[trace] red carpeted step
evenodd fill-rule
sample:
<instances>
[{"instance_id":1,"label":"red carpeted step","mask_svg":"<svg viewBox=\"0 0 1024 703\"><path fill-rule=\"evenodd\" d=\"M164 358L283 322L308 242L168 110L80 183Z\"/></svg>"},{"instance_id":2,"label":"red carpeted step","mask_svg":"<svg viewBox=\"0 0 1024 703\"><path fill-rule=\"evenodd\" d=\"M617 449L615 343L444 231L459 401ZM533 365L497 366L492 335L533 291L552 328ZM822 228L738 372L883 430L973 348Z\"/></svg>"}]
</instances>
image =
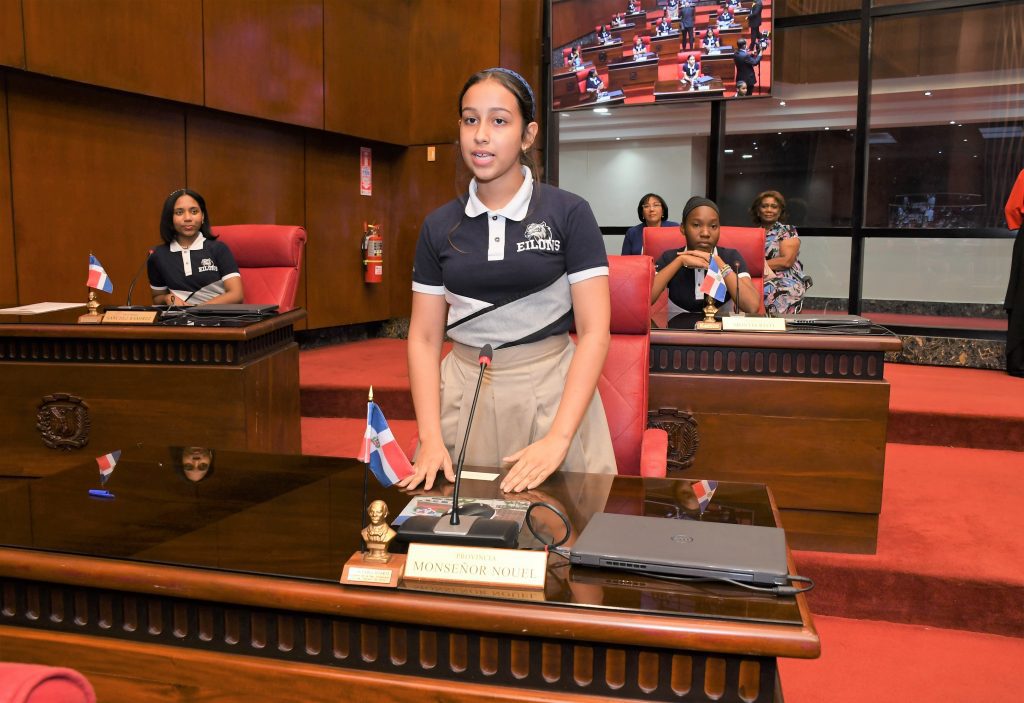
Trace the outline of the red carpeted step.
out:
<instances>
[{"instance_id":1,"label":"red carpeted step","mask_svg":"<svg viewBox=\"0 0 1024 703\"><path fill-rule=\"evenodd\" d=\"M887 449L883 500L876 555L861 555L796 551L793 555L800 573L814 578L817 587L807 596L813 613L918 624L1024 637L1024 518L1024 453L1019 452L888 444Z\"/></svg>"},{"instance_id":2,"label":"red carpeted step","mask_svg":"<svg viewBox=\"0 0 1024 703\"><path fill-rule=\"evenodd\" d=\"M1024 640L1002 636L901 624L816 616L815 621L821 640L821 658L814 660L785 659L778 661L785 703L849 703L867 701L874 703L904 703L922 701L964 703L1021 700L1021 686L1015 674L1024 658Z\"/></svg>"},{"instance_id":3,"label":"red carpeted step","mask_svg":"<svg viewBox=\"0 0 1024 703\"><path fill-rule=\"evenodd\" d=\"M886 364L885 377L890 383L890 413L887 438L889 442L995 449L1014 449L1024 452L1024 379L1012 377L1001 371L901 364Z\"/></svg>"},{"instance_id":4,"label":"red carpeted step","mask_svg":"<svg viewBox=\"0 0 1024 703\"><path fill-rule=\"evenodd\" d=\"M358 455L366 426L366 418L317 418L303 417L302 422L302 454L352 458ZM388 424L399 444L411 459L417 431L415 420L393 420L388 417Z\"/></svg>"},{"instance_id":5,"label":"red carpeted step","mask_svg":"<svg viewBox=\"0 0 1024 703\"><path fill-rule=\"evenodd\" d=\"M300 355L300 391L301 413L303 417L364 417L366 412L367 392L371 384L374 389L374 397L389 419L402 419L411 420L415 418L410 393L405 339L379 338L303 351Z\"/></svg>"}]
</instances>

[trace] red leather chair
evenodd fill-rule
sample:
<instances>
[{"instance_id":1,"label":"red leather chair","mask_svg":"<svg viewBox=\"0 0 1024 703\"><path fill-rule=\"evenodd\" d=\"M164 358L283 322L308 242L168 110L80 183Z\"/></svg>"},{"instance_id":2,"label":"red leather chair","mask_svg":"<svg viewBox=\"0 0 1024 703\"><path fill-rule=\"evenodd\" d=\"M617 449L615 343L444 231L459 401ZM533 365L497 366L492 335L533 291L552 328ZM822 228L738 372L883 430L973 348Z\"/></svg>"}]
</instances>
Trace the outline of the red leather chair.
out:
<instances>
[{"instance_id":1,"label":"red leather chair","mask_svg":"<svg viewBox=\"0 0 1024 703\"><path fill-rule=\"evenodd\" d=\"M690 56L694 56L699 68L702 54L700 51L682 51L677 54L678 68L678 76L681 80L684 76L683 67L687 62Z\"/></svg>"},{"instance_id":2,"label":"red leather chair","mask_svg":"<svg viewBox=\"0 0 1024 703\"><path fill-rule=\"evenodd\" d=\"M751 227L724 227L720 229L719 246L738 250L743 257L760 300L759 314L764 314L763 293L764 267L765 263L764 252L765 233L763 229ZM667 250L685 246L685 238L678 227L644 227L643 253L651 257L655 262ZM667 293L663 293L651 308L652 314L661 317L667 308Z\"/></svg>"},{"instance_id":3,"label":"red leather chair","mask_svg":"<svg viewBox=\"0 0 1024 703\"><path fill-rule=\"evenodd\" d=\"M611 339L608 353L598 384L611 434L619 474L664 477L667 470L667 434L661 429L647 429L650 338L650 295L654 274L652 260L642 256L609 256L609 281L611 300Z\"/></svg>"},{"instance_id":4,"label":"red leather chair","mask_svg":"<svg viewBox=\"0 0 1024 703\"><path fill-rule=\"evenodd\" d=\"M244 289L244 302L255 304L276 304L282 312L293 308L299 281L303 248L306 241L306 233L303 227L287 225L258 225L229 225L212 227L213 234L230 248L239 267Z\"/></svg>"},{"instance_id":5,"label":"red leather chair","mask_svg":"<svg viewBox=\"0 0 1024 703\"><path fill-rule=\"evenodd\" d=\"M96 703L96 696L92 687L83 675L73 669L18 663L0 663L0 700L4 703Z\"/></svg>"}]
</instances>

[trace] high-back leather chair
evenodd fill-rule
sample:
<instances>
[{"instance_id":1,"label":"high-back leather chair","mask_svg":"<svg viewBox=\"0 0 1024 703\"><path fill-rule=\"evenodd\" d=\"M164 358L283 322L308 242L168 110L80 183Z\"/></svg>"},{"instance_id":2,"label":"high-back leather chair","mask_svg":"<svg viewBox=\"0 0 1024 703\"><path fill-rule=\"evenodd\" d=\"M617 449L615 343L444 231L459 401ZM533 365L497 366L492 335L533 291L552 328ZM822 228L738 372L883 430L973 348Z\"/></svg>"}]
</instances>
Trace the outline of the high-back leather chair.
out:
<instances>
[{"instance_id":1,"label":"high-back leather chair","mask_svg":"<svg viewBox=\"0 0 1024 703\"><path fill-rule=\"evenodd\" d=\"M650 340L650 295L654 274L652 260L643 256L609 256L609 282L611 302L611 339L607 356L598 384L611 434L619 474L664 477L667 470L667 434L661 429L647 429Z\"/></svg>"},{"instance_id":2,"label":"high-back leather chair","mask_svg":"<svg viewBox=\"0 0 1024 703\"><path fill-rule=\"evenodd\" d=\"M306 241L306 232L301 226L253 224L249 225L228 225L212 227L212 233L230 248L239 268L244 289L244 302L252 304L277 304L281 312L293 309L299 281L303 248Z\"/></svg>"},{"instance_id":3,"label":"high-back leather chair","mask_svg":"<svg viewBox=\"0 0 1024 703\"><path fill-rule=\"evenodd\" d=\"M759 296L759 313L764 315L763 291L764 269L765 264L764 251L765 234L763 229L752 227L724 227L720 228L719 246L734 249L740 252L750 274L752 283ZM685 237L677 227L644 227L644 253L657 261L666 250L679 248L686 245ZM662 314L667 308L667 292L664 292L652 307L652 313Z\"/></svg>"}]
</instances>

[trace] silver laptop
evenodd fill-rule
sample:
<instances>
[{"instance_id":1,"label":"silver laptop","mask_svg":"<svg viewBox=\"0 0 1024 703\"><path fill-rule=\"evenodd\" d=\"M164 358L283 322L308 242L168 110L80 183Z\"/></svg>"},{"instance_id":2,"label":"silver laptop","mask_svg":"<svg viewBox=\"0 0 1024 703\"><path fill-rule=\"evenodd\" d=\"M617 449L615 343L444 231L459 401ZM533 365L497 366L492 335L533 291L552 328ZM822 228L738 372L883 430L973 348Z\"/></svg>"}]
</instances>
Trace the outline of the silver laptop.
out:
<instances>
[{"instance_id":1,"label":"silver laptop","mask_svg":"<svg viewBox=\"0 0 1024 703\"><path fill-rule=\"evenodd\" d=\"M625 570L656 575L727 579L758 585L783 586L789 584L784 530L777 528L606 513L596 513L571 549L570 562L575 565Z\"/></svg>"},{"instance_id":2,"label":"silver laptop","mask_svg":"<svg viewBox=\"0 0 1024 703\"><path fill-rule=\"evenodd\" d=\"M868 329L872 326L870 320L861 316L845 314L823 314L819 315L809 314L782 316L788 326L848 327Z\"/></svg>"},{"instance_id":3,"label":"silver laptop","mask_svg":"<svg viewBox=\"0 0 1024 703\"><path fill-rule=\"evenodd\" d=\"M274 313L278 310L278 306L274 304L210 304L193 306L184 309L188 314L195 315L227 316L250 315L266 315Z\"/></svg>"}]
</instances>

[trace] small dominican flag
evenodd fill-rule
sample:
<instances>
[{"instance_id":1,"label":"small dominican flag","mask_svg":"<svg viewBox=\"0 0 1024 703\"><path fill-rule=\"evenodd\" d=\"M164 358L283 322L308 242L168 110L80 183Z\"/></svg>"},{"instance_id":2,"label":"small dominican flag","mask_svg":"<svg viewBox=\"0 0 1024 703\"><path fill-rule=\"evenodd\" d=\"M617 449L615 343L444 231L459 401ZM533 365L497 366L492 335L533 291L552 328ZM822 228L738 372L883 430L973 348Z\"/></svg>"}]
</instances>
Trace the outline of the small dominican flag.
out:
<instances>
[{"instance_id":1,"label":"small dominican flag","mask_svg":"<svg viewBox=\"0 0 1024 703\"><path fill-rule=\"evenodd\" d=\"M113 284L102 265L94 255L90 254L89 259L87 286L108 293L112 293L113 289Z\"/></svg>"},{"instance_id":2,"label":"small dominican flag","mask_svg":"<svg viewBox=\"0 0 1024 703\"><path fill-rule=\"evenodd\" d=\"M692 487L699 504L700 513L702 514L708 506L717 487L717 481L706 480L702 480L693 484Z\"/></svg>"},{"instance_id":3,"label":"small dominican flag","mask_svg":"<svg viewBox=\"0 0 1024 703\"><path fill-rule=\"evenodd\" d=\"M115 451L96 458L99 469L101 485L105 485L113 471L121 455L121 450Z\"/></svg>"},{"instance_id":4,"label":"small dominican flag","mask_svg":"<svg viewBox=\"0 0 1024 703\"><path fill-rule=\"evenodd\" d=\"M379 406L371 400L368 404L367 426L358 460L369 464L374 475L383 486L388 487L413 474L413 469L408 459L397 442Z\"/></svg>"},{"instance_id":5,"label":"small dominican flag","mask_svg":"<svg viewBox=\"0 0 1024 703\"><path fill-rule=\"evenodd\" d=\"M711 296L717 301L722 302L726 299L727 289L723 277L715 259L712 257L706 274L700 288L701 292Z\"/></svg>"}]
</instances>

